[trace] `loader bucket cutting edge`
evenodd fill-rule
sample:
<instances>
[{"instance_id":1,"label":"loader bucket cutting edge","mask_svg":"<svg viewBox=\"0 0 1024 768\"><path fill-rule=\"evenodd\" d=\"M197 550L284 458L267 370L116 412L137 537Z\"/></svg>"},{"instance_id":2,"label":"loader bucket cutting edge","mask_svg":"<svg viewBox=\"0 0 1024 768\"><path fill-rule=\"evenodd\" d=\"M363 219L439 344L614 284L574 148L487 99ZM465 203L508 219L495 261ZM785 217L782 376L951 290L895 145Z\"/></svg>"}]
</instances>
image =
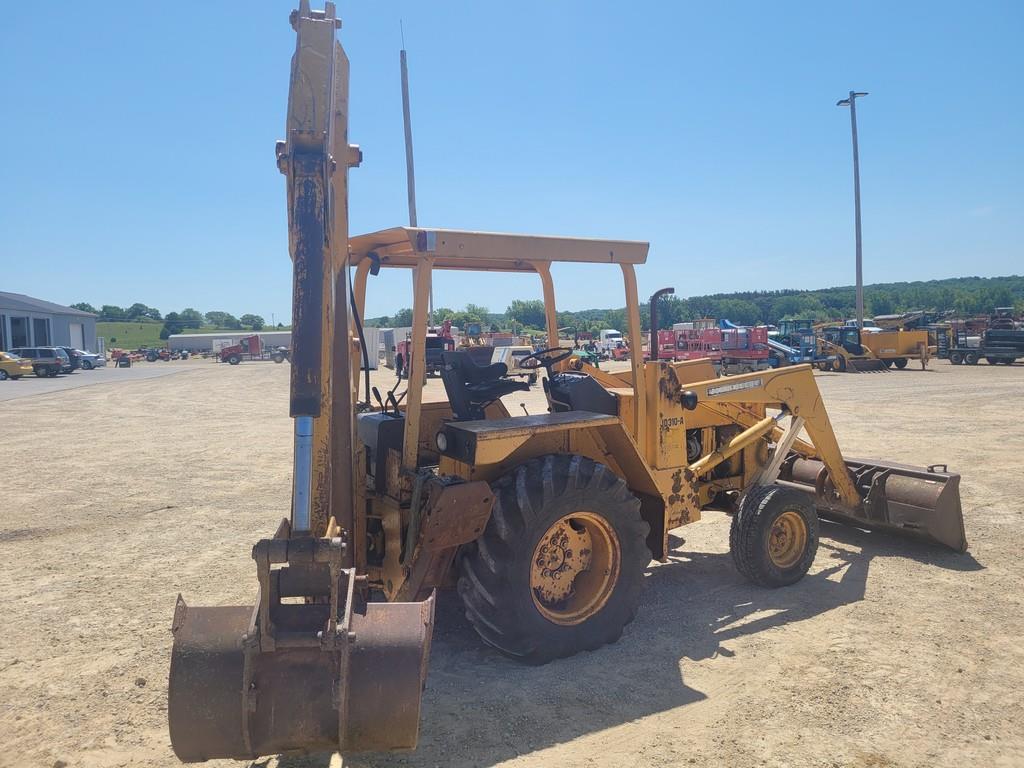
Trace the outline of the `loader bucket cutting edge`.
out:
<instances>
[{"instance_id":1,"label":"loader bucket cutting edge","mask_svg":"<svg viewBox=\"0 0 1024 768\"><path fill-rule=\"evenodd\" d=\"M252 606L188 607L180 597L173 625L174 634L168 692L168 718L173 751L184 763L219 758L247 759L288 752L343 752L409 750L416 746L434 615L434 596L424 601L408 603L369 603L352 615L348 649L323 651L318 645L290 646L262 652L250 641L254 611Z\"/></svg>"},{"instance_id":2,"label":"loader bucket cutting edge","mask_svg":"<svg viewBox=\"0 0 1024 768\"><path fill-rule=\"evenodd\" d=\"M850 359L848 362L848 370L855 372L889 372L889 370L883 361L878 359Z\"/></svg>"},{"instance_id":3,"label":"loader bucket cutting edge","mask_svg":"<svg viewBox=\"0 0 1024 768\"><path fill-rule=\"evenodd\" d=\"M948 472L943 464L925 468L884 461L849 459L846 464L864 500L858 509L850 509L826 501L822 491L827 481L827 473L821 461L807 459L795 459L785 479L814 494L821 517L843 523L874 529L896 532L946 546L958 552L964 552L967 548L959 487L961 475Z\"/></svg>"}]
</instances>

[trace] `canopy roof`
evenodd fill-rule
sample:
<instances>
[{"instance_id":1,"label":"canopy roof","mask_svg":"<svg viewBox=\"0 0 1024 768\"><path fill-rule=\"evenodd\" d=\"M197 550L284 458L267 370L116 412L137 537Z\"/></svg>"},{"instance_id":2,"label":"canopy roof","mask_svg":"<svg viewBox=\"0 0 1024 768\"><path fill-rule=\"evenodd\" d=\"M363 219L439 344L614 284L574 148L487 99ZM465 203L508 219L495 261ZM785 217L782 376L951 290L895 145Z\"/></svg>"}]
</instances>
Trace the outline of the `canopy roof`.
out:
<instances>
[{"instance_id":1,"label":"canopy roof","mask_svg":"<svg viewBox=\"0 0 1024 768\"><path fill-rule=\"evenodd\" d=\"M420 259L431 257L434 261L434 268L445 269L515 271L533 272L535 262L556 262L623 264L643 264L646 260L649 246L647 242L544 236L405 227L397 227L350 238L351 264L356 264L375 252L384 267L414 267Z\"/></svg>"}]
</instances>

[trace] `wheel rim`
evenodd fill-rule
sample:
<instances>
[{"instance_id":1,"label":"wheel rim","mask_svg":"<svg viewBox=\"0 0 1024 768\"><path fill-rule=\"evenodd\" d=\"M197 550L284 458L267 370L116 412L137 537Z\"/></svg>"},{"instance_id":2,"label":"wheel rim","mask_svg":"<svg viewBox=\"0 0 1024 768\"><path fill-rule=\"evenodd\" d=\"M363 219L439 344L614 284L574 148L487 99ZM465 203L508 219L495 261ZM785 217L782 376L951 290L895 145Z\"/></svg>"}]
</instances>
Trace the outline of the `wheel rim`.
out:
<instances>
[{"instance_id":1,"label":"wheel rim","mask_svg":"<svg viewBox=\"0 0 1024 768\"><path fill-rule=\"evenodd\" d=\"M808 537L806 523L797 512L791 510L784 512L776 518L769 533L768 544L768 554L773 564L782 569L790 568L798 562L806 549Z\"/></svg>"},{"instance_id":2,"label":"wheel rim","mask_svg":"<svg viewBox=\"0 0 1024 768\"><path fill-rule=\"evenodd\" d=\"M605 519L593 513L581 511L563 516L548 529L536 545L531 563L530 584L534 605L547 620L560 625L573 625L581 623L601 611L614 590L620 572L621 550L617 535Z\"/></svg>"}]
</instances>

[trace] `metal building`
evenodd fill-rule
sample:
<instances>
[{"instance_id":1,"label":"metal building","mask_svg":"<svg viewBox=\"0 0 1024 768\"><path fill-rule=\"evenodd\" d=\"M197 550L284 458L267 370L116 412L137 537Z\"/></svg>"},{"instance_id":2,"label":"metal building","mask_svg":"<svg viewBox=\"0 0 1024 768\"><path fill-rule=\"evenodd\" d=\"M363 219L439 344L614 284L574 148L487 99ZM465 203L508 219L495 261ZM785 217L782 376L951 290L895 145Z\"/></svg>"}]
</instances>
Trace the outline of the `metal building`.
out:
<instances>
[{"instance_id":1,"label":"metal building","mask_svg":"<svg viewBox=\"0 0 1024 768\"><path fill-rule=\"evenodd\" d=\"M97 351L96 315L66 306L20 294L0 291L0 350L22 347L41 346L67 346L90 351Z\"/></svg>"}]
</instances>

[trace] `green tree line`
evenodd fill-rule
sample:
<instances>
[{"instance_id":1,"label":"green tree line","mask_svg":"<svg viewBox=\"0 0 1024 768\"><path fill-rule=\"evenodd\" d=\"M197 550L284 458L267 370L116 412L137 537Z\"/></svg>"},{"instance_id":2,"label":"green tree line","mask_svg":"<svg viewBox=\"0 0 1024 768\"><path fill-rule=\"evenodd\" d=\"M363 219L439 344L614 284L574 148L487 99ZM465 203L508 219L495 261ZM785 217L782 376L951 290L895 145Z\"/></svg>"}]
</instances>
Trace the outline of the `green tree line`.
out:
<instances>
[{"instance_id":1,"label":"green tree line","mask_svg":"<svg viewBox=\"0 0 1024 768\"><path fill-rule=\"evenodd\" d=\"M222 311L201 312L193 308L186 308L178 312L168 312L165 316L157 309L141 303L135 303L128 307L122 307L115 305L103 305L98 309L85 301L70 305L74 308L97 315L100 322L162 322L163 326L159 338L166 339L173 334L178 334L190 329L199 329L206 327L220 329L261 331L266 325L264 318L258 315L249 313L236 317L230 313Z\"/></svg>"},{"instance_id":2,"label":"green tree line","mask_svg":"<svg viewBox=\"0 0 1024 768\"><path fill-rule=\"evenodd\" d=\"M723 293L683 298L670 295L662 298L659 308L659 324L665 329L675 323L707 317L726 319L741 325L776 324L782 319L804 318L816 321L849 319L855 315L855 287L845 286L812 290L787 290ZM881 315L920 310L961 317L990 314L995 307L1012 306L1024 314L1024 276L964 277L938 280L873 284L865 286L865 310L868 315ZM435 309L435 323L451 318L453 325L462 327L469 322L478 322L487 328L528 332L542 330L545 325L543 301L518 299L511 302L504 313L492 314L484 307L469 303L463 310ZM557 312L559 326L570 331L595 332L603 328L625 329L627 322L625 308ZM406 307L394 315L368 319L366 325L382 327L403 327L412 325L412 310ZM641 305L641 318L644 330L649 330L649 306L644 301Z\"/></svg>"}]
</instances>

